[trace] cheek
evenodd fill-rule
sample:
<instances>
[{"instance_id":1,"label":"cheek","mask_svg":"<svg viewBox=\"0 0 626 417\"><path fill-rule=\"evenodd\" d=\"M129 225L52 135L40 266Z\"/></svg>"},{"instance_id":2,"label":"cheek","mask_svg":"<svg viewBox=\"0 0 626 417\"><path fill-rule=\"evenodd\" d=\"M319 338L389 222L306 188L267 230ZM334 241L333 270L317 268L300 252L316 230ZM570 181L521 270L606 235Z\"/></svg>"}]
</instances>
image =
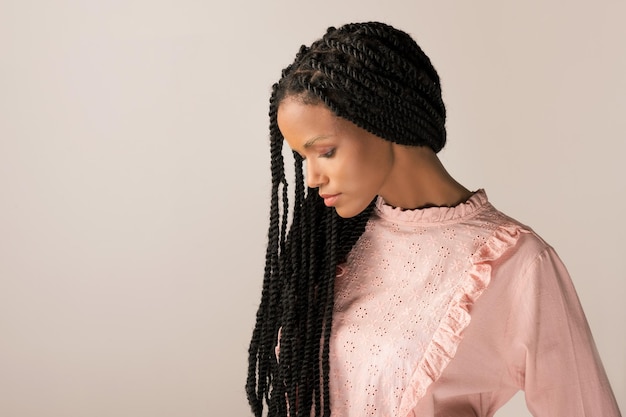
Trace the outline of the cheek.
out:
<instances>
[{"instance_id":1,"label":"cheek","mask_svg":"<svg viewBox=\"0 0 626 417\"><path fill-rule=\"evenodd\" d=\"M386 146L375 146L367 149L358 157L358 162L354 168L354 175L363 183L362 187L369 189L374 189L378 193L378 188L382 186L392 166L392 159L389 150Z\"/></svg>"},{"instance_id":2,"label":"cheek","mask_svg":"<svg viewBox=\"0 0 626 417\"><path fill-rule=\"evenodd\" d=\"M344 172L342 172L342 177L337 178L340 189L345 195L344 206L348 213L346 217L351 217L361 212L380 191L382 182L379 170L371 166L367 161L359 160L353 160ZM338 212L342 217L344 215Z\"/></svg>"},{"instance_id":3,"label":"cheek","mask_svg":"<svg viewBox=\"0 0 626 417\"><path fill-rule=\"evenodd\" d=\"M390 169L392 159L389 144L377 138L368 140L360 138L355 140L350 148L344 148L340 158L328 160L330 163L326 165L326 173L332 182L344 192L349 193L354 197L362 194L363 198L369 198L371 194L377 194L384 182Z\"/></svg>"},{"instance_id":4,"label":"cheek","mask_svg":"<svg viewBox=\"0 0 626 417\"><path fill-rule=\"evenodd\" d=\"M347 158L340 163L333 172L335 180L339 182L353 190L362 188L371 181L369 179L371 172L366 161L358 157L353 157L351 158Z\"/></svg>"}]
</instances>

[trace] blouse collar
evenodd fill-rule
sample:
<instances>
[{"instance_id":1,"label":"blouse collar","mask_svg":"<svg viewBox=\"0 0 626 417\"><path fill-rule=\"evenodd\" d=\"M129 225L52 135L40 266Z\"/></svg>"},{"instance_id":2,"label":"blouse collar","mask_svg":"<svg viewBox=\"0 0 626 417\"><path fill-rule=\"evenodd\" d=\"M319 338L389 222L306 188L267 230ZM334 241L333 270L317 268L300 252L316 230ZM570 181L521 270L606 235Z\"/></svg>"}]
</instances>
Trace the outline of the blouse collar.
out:
<instances>
[{"instance_id":1,"label":"blouse collar","mask_svg":"<svg viewBox=\"0 0 626 417\"><path fill-rule=\"evenodd\" d=\"M471 195L469 199L455 206L449 207L430 207L406 210L401 208L391 206L386 203L382 197L378 196L375 205L375 213L380 217L387 220L395 222L420 223L439 223L443 222L456 221L473 215L489 204L486 193L483 189L479 189Z\"/></svg>"}]
</instances>

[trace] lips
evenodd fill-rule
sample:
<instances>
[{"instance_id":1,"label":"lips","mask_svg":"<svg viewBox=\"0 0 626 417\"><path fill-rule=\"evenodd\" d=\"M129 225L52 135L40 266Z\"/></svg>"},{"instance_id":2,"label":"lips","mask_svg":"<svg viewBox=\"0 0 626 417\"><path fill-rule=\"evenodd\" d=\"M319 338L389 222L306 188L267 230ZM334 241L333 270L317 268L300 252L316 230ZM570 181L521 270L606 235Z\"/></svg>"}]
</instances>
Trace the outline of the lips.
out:
<instances>
[{"instance_id":1,"label":"lips","mask_svg":"<svg viewBox=\"0 0 626 417\"><path fill-rule=\"evenodd\" d=\"M335 205L336 202L340 194L320 194L320 197L324 200L324 204L329 207Z\"/></svg>"}]
</instances>

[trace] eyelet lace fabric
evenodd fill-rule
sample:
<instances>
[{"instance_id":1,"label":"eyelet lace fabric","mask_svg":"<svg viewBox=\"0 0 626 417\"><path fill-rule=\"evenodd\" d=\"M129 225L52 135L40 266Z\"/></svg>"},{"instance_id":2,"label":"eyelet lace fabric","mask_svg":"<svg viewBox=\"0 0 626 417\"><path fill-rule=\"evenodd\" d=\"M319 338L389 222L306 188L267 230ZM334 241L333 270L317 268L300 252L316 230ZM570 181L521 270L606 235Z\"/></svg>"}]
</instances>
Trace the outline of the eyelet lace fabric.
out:
<instances>
[{"instance_id":1,"label":"eyelet lace fabric","mask_svg":"<svg viewBox=\"0 0 626 417\"><path fill-rule=\"evenodd\" d=\"M491 263L513 246L524 229L491 206L483 190L479 190L466 202L454 207L437 207L415 210L403 210L389 206L379 197L375 213L344 264L339 267L335 285L335 308L331 341L330 388L333 415L345 417L380 416L407 416L424 395L429 386L436 381L454 356L463 336L463 331L470 324L472 306L490 283Z\"/></svg>"}]
</instances>

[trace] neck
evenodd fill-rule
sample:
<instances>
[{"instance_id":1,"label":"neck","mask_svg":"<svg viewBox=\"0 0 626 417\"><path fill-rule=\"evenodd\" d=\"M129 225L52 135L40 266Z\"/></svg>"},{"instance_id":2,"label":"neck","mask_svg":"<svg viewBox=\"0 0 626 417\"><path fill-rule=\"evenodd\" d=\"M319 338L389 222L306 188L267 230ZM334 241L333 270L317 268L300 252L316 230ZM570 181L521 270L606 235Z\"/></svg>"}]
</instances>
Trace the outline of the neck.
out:
<instances>
[{"instance_id":1,"label":"neck","mask_svg":"<svg viewBox=\"0 0 626 417\"><path fill-rule=\"evenodd\" d=\"M466 201L472 194L469 190L456 181L446 170L436 154L430 148L398 145L393 143L394 165L381 190L380 195L389 205L406 209L411 209L438 206L446 206L451 207Z\"/></svg>"}]
</instances>

